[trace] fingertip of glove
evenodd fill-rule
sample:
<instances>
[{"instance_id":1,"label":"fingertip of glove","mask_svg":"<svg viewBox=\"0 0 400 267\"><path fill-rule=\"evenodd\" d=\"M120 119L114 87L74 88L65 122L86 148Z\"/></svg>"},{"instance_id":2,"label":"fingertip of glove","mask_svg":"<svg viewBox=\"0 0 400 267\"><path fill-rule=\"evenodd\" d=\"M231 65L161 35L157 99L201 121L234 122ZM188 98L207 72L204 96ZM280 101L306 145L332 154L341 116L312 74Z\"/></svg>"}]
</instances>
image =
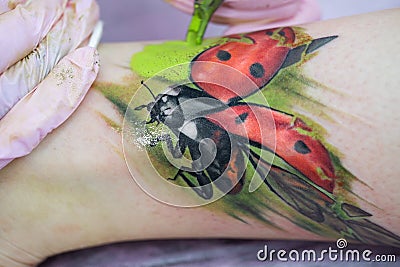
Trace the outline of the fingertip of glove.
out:
<instances>
[{"instance_id":1,"label":"fingertip of glove","mask_svg":"<svg viewBox=\"0 0 400 267\"><path fill-rule=\"evenodd\" d=\"M76 49L72 52L66 56L64 60L72 62L75 65L85 69L91 69L95 72L97 73L99 69L99 54L96 48L88 46L87 46Z\"/></svg>"}]
</instances>

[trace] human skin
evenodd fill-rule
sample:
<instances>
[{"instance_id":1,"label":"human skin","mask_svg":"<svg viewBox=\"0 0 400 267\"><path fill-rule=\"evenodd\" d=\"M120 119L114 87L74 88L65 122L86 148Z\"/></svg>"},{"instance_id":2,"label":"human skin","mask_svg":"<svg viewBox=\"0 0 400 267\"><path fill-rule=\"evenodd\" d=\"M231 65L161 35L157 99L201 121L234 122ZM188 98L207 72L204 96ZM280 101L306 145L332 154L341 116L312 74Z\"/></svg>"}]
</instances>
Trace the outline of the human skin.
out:
<instances>
[{"instance_id":1,"label":"human skin","mask_svg":"<svg viewBox=\"0 0 400 267\"><path fill-rule=\"evenodd\" d=\"M78 109L70 119L46 138L29 156L16 160L0 171L0 266L24 266L35 264L49 256L65 251L117 241L172 238L207 237L320 240L333 240L304 230L277 214L269 214L271 220L280 226L281 230L269 227L254 219L249 218L246 224L227 215L223 211L206 206L195 208L183 208L166 205L153 199L140 189L130 175L124 159L120 133L110 126L110 120L121 126L123 118L118 109L94 85ZM318 102L328 107L323 110L336 120L328 120L316 113L303 112L326 129L325 140L340 153L340 159L343 166L361 181L352 183L352 189L359 197L359 207L373 214L372 221L396 234L400 235L400 198L398 193L400 168L397 160L400 150L398 134L400 130L400 114L398 106L400 95L397 91L400 80L397 66L400 56L396 51L400 42L400 36L393 34L392 28L399 24L400 10L390 10L381 12L317 23L304 26L308 34L314 37L336 35L340 36L334 42L320 49L317 55L302 66L304 74L325 86L326 90L306 89ZM101 68L96 84L117 84L126 88L139 87L140 78L129 69L129 58L145 46L141 43L125 43L121 44L104 44L100 46ZM137 161L137 170L145 176L153 167Z\"/></svg>"}]
</instances>

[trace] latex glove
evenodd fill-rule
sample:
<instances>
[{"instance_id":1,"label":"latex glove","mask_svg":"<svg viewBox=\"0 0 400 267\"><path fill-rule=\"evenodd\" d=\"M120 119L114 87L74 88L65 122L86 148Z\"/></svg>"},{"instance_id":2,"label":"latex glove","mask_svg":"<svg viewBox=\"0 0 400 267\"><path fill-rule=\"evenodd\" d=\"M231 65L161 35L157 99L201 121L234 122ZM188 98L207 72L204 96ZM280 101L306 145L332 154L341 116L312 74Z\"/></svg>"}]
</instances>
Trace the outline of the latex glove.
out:
<instances>
[{"instance_id":1,"label":"latex glove","mask_svg":"<svg viewBox=\"0 0 400 267\"><path fill-rule=\"evenodd\" d=\"M0 49L6 42L10 45L15 41L15 47L20 47L24 51L31 47L31 52L26 54L14 49L9 53L0 54L0 67L6 69L0 76L0 169L6 165L15 158L29 154L40 142L46 135L66 120L77 107L96 78L98 71L98 55L96 49L92 47L76 48L81 44L86 43L98 20L99 10L95 0L73 0L67 1L51 0L31 1L27 0L25 4L18 5L15 9L0 15L0 39ZM29 37L27 43L34 44L40 44L33 47L20 44L26 41L28 37L20 35L24 27L28 28L37 29L34 33L28 33ZM7 28L15 29L16 34L3 35ZM94 43L98 43L100 36L96 34L93 39ZM50 4L44 9L43 2ZM17 63L7 68L13 61ZM32 26L32 22L38 24Z\"/></svg>"},{"instance_id":2,"label":"latex glove","mask_svg":"<svg viewBox=\"0 0 400 267\"><path fill-rule=\"evenodd\" d=\"M320 10L316 0L225 0L223 4L219 7L212 17L212 21L217 23L230 25L225 34L230 34L253 31L262 29L301 24L314 21L320 19ZM166 2L187 13L192 13L194 0L166 0Z\"/></svg>"},{"instance_id":3,"label":"latex glove","mask_svg":"<svg viewBox=\"0 0 400 267\"><path fill-rule=\"evenodd\" d=\"M0 0L0 14L2 14L11 10L15 9L15 8L17 5L25 3L28 0Z\"/></svg>"}]
</instances>

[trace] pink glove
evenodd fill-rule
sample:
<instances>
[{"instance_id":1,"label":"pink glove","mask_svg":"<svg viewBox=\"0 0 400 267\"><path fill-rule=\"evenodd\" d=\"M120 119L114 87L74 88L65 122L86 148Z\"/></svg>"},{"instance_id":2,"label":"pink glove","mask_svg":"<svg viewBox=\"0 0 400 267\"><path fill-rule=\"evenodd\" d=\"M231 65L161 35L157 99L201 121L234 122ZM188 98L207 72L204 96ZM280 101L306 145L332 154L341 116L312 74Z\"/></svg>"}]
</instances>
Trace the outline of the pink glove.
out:
<instances>
[{"instance_id":1,"label":"pink glove","mask_svg":"<svg viewBox=\"0 0 400 267\"><path fill-rule=\"evenodd\" d=\"M230 34L253 31L268 28L272 28L284 26L301 24L314 21L320 19L320 10L316 0L225 0L223 4L217 10L212 17L212 21L217 23L230 25L225 34ZM192 13L194 0L165 0L170 4L187 13Z\"/></svg>"},{"instance_id":2,"label":"pink glove","mask_svg":"<svg viewBox=\"0 0 400 267\"><path fill-rule=\"evenodd\" d=\"M71 51L77 48L82 42L90 36L99 18L99 8L94 0L77 1L69 1L62 16L50 30L46 36L34 50L27 56L6 70L0 77L0 119L24 96L40 83L49 73L54 67L60 59L67 55ZM17 25L6 25L2 28L5 30L9 27L17 27ZM8 36L3 32L2 34L0 26L0 36Z\"/></svg>"},{"instance_id":3,"label":"pink glove","mask_svg":"<svg viewBox=\"0 0 400 267\"><path fill-rule=\"evenodd\" d=\"M67 1L55 0L42 0L31 6L30 1L0 15L1 22L0 27L0 48L4 42L10 42L9 37L16 43L15 47L22 47L21 42L35 43L40 45L33 47L31 53L18 53L18 49L13 49L10 53L0 54L0 61L6 69L0 76L0 169L16 158L29 154L47 134L64 122L80 104L97 75L99 67L97 52L95 48L100 38L101 34L98 30L92 35L91 46L75 49L80 45L86 43L98 20L99 10L95 0L71 0ZM38 29L33 33L29 33L28 37L19 35L27 25L33 23L37 23L26 28ZM9 27L15 28L18 35L9 36L4 34ZM4 63L3 58L10 62L18 62L10 67ZM37 3L52 2L47 9ZM27 8L30 14L40 19L38 20L26 15ZM39 41L33 42L32 38ZM41 27L45 24L50 26ZM11 52L15 53L10 56Z\"/></svg>"},{"instance_id":4,"label":"pink glove","mask_svg":"<svg viewBox=\"0 0 400 267\"><path fill-rule=\"evenodd\" d=\"M25 3L28 0L0 0L0 14L2 14L11 10L15 9L15 8L17 5Z\"/></svg>"},{"instance_id":5,"label":"pink glove","mask_svg":"<svg viewBox=\"0 0 400 267\"><path fill-rule=\"evenodd\" d=\"M60 18L64 11L66 6L67 0L43 0L39 1L29 1L25 4L18 5L16 8L1 15L0 32L1 39L0 44L0 51L2 51L0 63L0 73L4 72L9 67L30 53L47 34L54 23Z\"/></svg>"}]
</instances>

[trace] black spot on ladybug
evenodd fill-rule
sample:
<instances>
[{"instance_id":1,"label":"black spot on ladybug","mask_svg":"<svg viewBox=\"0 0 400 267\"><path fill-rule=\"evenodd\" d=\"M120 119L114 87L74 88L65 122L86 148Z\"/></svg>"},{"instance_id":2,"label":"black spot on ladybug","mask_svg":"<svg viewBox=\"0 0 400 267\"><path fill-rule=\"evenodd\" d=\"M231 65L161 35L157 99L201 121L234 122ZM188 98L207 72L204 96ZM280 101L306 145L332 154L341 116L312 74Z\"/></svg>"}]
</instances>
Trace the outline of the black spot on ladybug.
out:
<instances>
[{"instance_id":1,"label":"black spot on ladybug","mask_svg":"<svg viewBox=\"0 0 400 267\"><path fill-rule=\"evenodd\" d=\"M219 60L223 61L227 61L231 59L231 54L228 52L224 50L220 50L216 53L218 54L216 55Z\"/></svg>"},{"instance_id":2,"label":"black spot on ladybug","mask_svg":"<svg viewBox=\"0 0 400 267\"><path fill-rule=\"evenodd\" d=\"M240 124L244 122L247 118L249 114L247 113L248 112L244 113L240 115L235 119L235 123L238 124Z\"/></svg>"},{"instance_id":3,"label":"black spot on ladybug","mask_svg":"<svg viewBox=\"0 0 400 267\"><path fill-rule=\"evenodd\" d=\"M294 147L295 151L301 154L307 154L311 152L310 148L303 142L304 141L299 140L295 143Z\"/></svg>"},{"instance_id":4,"label":"black spot on ladybug","mask_svg":"<svg viewBox=\"0 0 400 267\"><path fill-rule=\"evenodd\" d=\"M265 72L265 70L263 66L259 63L255 63L250 66L250 74L255 78L262 78L264 76Z\"/></svg>"},{"instance_id":5,"label":"black spot on ladybug","mask_svg":"<svg viewBox=\"0 0 400 267\"><path fill-rule=\"evenodd\" d=\"M267 32L266 30L266 35L271 36L273 35L273 31L268 30Z\"/></svg>"},{"instance_id":6,"label":"black spot on ladybug","mask_svg":"<svg viewBox=\"0 0 400 267\"><path fill-rule=\"evenodd\" d=\"M283 37L286 37L286 33L282 30L278 32L279 35Z\"/></svg>"}]
</instances>

